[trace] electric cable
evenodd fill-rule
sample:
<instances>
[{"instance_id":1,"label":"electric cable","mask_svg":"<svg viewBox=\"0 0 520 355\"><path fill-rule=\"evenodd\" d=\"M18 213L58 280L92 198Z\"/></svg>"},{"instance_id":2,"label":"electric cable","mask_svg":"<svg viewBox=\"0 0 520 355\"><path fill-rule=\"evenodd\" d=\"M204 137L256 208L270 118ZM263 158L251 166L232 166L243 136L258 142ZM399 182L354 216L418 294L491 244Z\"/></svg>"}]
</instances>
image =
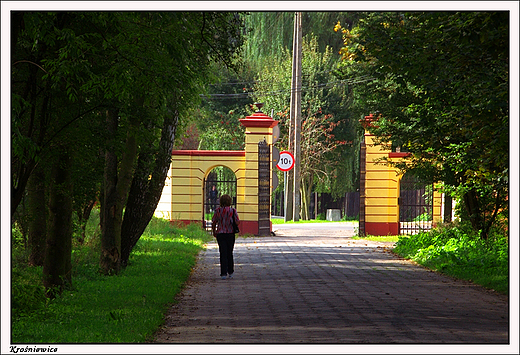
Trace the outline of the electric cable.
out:
<instances>
[{"instance_id":1,"label":"electric cable","mask_svg":"<svg viewBox=\"0 0 520 355\"><path fill-rule=\"evenodd\" d=\"M288 90L279 90L267 92L259 92L249 91L241 93L228 94L200 94L199 96L206 99L215 99L238 98L246 98L253 95L257 97L275 96L286 95L290 94L294 89L290 89ZM358 84L375 80L375 79L367 75L365 75L360 77L332 82L315 84L315 85L302 86L302 88L298 91L302 92L305 90L319 88L332 88L337 86L350 85Z\"/></svg>"}]
</instances>

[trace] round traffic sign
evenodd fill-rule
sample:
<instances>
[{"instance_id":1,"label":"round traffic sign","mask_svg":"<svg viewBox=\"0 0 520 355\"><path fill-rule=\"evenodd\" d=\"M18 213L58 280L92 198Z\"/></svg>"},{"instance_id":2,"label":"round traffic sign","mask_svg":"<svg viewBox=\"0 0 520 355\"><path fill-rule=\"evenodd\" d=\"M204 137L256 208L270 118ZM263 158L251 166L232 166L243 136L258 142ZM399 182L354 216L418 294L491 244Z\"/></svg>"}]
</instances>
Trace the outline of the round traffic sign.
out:
<instances>
[{"instance_id":1,"label":"round traffic sign","mask_svg":"<svg viewBox=\"0 0 520 355\"><path fill-rule=\"evenodd\" d=\"M288 151L282 151L284 152L280 152L279 162L278 160L277 168L282 171L288 171L292 169L294 165L294 156Z\"/></svg>"}]
</instances>

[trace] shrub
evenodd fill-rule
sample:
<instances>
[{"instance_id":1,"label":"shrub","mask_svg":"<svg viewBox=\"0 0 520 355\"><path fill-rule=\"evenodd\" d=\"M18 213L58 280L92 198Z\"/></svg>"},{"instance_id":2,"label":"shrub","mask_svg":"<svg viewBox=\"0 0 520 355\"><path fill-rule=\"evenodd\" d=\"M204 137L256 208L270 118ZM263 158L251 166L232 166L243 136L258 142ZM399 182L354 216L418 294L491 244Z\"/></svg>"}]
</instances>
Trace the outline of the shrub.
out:
<instances>
[{"instance_id":1,"label":"shrub","mask_svg":"<svg viewBox=\"0 0 520 355\"><path fill-rule=\"evenodd\" d=\"M455 277L468 280L506 294L508 290L508 244L506 236L495 233L492 238L485 240L480 239L477 232L473 232L463 225L448 225L437 228L430 231L407 237L400 237L393 251L402 257L411 259L429 268L434 269Z\"/></svg>"}]
</instances>

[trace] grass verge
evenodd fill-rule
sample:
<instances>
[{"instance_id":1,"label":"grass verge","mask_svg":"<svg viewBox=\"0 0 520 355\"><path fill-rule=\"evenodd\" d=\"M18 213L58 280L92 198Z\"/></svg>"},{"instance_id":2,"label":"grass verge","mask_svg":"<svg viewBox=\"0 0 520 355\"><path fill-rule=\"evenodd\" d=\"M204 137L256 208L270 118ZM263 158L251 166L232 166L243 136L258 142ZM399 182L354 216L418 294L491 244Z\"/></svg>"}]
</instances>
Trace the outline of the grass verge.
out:
<instances>
[{"instance_id":1,"label":"grass verge","mask_svg":"<svg viewBox=\"0 0 520 355\"><path fill-rule=\"evenodd\" d=\"M378 242L397 242L401 236L392 235L384 236L377 236L367 235L363 237L356 236L352 237L352 239L357 240L368 240Z\"/></svg>"},{"instance_id":2,"label":"grass verge","mask_svg":"<svg viewBox=\"0 0 520 355\"><path fill-rule=\"evenodd\" d=\"M182 288L196 262L196 257L210 236L198 226L192 225L185 228L172 227L168 222L154 218L132 252L127 268L115 276L103 276L98 271L99 255L96 251L95 243L75 247L72 258L74 267L73 288L54 300L41 299L42 289L32 286L41 274L41 268L35 267L20 268L13 271L12 334L12 343L142 343L148 341L163 321L165 311ZM31 292L30 296L16 292L16 286L25 284ZM30 304L30 309L23 308Z\"/></svg>"},{"instance_id":3,"label":"grass verge","mask_svg":"<svg viewBox=\"0 0 520 355\"><path fill-rule=\"evenodd\" d=\"M428 232L406 237L401 236L392 251L403 258L411 259L428 268L438 271L456 278L470 281L503 294L508 294L509 285L508 244L507 237L496 235L488 240L484 240L457 227L442 227Z\"/></svg>"}]
</instances>

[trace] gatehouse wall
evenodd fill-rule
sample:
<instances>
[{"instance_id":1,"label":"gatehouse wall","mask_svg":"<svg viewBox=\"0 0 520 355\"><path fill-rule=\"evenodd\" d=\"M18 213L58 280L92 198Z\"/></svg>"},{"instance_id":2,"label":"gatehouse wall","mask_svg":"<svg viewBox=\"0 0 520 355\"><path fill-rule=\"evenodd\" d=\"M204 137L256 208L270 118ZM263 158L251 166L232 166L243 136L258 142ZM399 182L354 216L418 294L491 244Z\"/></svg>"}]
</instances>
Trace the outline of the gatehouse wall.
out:
<instances>
[{"instance_id":1,"label":"gatehouse wall","mask_svg":"<svg viewBox=\"0 0 520 355\"><path fill-rule=\"evenodd\" d=\"M245 128L245 151L210 151L188 150L176 150L172 152L172 162L165 183L161 198L154 215L158 217L187 224L194 223L202 224L204 204L203 187L204 179L214 167L224 166L234 171L237 181L237 195L236 208L241 220L240 234L248 234L259 235L258 208L258 143L265 140L271 148L273 129L279 122L259 111L239 121ZM272 226L268 232L272 231Z\"/></svg>"},{"instance_id":2,"label":"gatehouse wall","mask_svg":"<svg viewBox=\"0 0 520 355\"><path fill-rule=\"evenodd\" d=\"M364 191L360 191L361 205L364 206L364 226L360 226L360 231L364 231L364 235L399 235L399 211L400 181L402 177L395 168L378 160L385 157L391 162L396 162L406 158L410 153L393 152L374 143L374 136L366 129L364 137L366 162L364 172L362 167L361 175L364 176ZM433 224L441 222L441 214L442 194L436 189L434 189L433 196ZM365 124L370 125L375 118L371 115L365 118Z\"/></svg>"}]
</instances>

